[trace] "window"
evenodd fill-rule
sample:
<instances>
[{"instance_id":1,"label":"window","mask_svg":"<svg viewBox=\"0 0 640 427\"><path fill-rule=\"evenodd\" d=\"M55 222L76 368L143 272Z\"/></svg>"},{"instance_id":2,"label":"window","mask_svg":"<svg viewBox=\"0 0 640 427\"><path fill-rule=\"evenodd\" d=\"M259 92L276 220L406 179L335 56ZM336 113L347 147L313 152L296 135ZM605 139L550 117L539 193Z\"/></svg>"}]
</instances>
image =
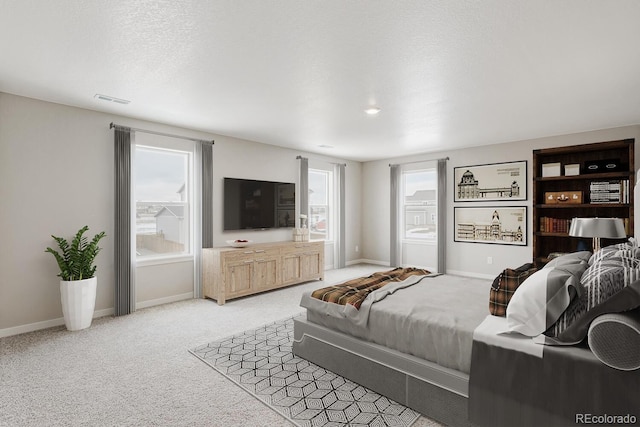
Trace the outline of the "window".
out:
<instances>
[{"instance_id":1,"label":"window","mask_svg":"<svg viewBox=\"0 0 640 427\"><path fill-rule=\"evenodd\" d=\"M436 169L425 169L421 170L412 170L403 172L402 177L402 203L404 239L436 242L437 232L437 173Z\"/></svg>"},{"instance_id":2,"label":"window","mask_svg":"<svg viewBox=\"0 0 640 427\"><path fill-rule=\"evenodd\" d=\"M333 173L325 170L309 169L309 217L310 239L316 239L331 240L332 234L331 203L333 195L331 190L332 184Z\"/></svg>"},{"instance_id":3,"label":"window","mask_svg":"<svg viewBox=\"0 0 640 427\"><path fill-rule=\"evenodd\" d=\"M136 257L142 259L191 254L191 210L191 169L192 157L191 152L137 145L135 151L135 190L136 212Z\"/></svg>"}]
</instances>

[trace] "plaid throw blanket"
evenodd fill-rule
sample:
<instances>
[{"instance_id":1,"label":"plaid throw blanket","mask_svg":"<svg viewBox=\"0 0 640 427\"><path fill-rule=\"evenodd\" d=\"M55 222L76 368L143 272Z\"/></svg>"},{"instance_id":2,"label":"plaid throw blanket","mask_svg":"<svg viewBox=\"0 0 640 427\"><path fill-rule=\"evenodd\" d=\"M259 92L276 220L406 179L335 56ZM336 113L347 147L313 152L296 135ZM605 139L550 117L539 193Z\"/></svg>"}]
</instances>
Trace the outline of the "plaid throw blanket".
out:
<instances>
[{"instance_id":1,"label":"plaid throw blanket","mask_svg":"<svg viewBox=\"0 0 640 427\"><path fill-rule=\"evenodd\" d=\"M381 272L377 272L367 277L362 277L350 280L340 284L319 289L312 292L311 296L322 301L343 305L352 305L357 311L365 299L370 293L390 283L400 282L411 276L424 275L432 274L427 270L410 267L405 268L399 267L392 270Z\"/></svg>"},{"instance_id":2,"label":"plaid throw blanket","mask_svg":"<svg viewBox=\"0 0 640 427\"><path fill-rule=\"evenodd\" d=\"M508 268L504 270L494 280L491 287L490 294L489 310L492 315L497 316L506 317L506 309L511 298L518 287L530 276L538 270L532 263L527 263L515 269Z\"/></svg>"}]
</instances>

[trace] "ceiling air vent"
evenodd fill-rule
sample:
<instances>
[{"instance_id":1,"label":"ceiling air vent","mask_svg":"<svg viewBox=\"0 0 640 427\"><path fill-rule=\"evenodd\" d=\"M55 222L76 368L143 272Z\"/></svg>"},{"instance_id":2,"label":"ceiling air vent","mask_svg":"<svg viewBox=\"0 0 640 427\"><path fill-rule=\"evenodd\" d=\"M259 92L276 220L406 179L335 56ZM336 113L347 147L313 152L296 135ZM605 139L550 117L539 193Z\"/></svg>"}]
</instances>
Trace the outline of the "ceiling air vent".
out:
<instances>
[{"instance_id":1,"label":"ceiling air vent","mask_svg":"<svg viewBox=\"0 0 640 427\"><path fill-rule=\"evenodd\" d=\"M95 93L94 98L109 102L113 102L126 105L130 103L131 101L123 99L113 97L101 94L96 94Z\"/></svg>"}]
</instances>

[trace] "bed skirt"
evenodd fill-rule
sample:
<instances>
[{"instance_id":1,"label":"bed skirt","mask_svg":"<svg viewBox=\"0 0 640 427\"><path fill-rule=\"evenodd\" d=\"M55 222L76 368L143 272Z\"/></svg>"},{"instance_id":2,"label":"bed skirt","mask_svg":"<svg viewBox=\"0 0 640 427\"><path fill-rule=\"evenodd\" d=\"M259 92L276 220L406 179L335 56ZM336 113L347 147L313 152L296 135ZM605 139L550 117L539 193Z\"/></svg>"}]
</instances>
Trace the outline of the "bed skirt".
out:
<instances>
[{"instance_id":1,"label":"bed skirt","mask_svg":"<svg viewBox=\"0 0 640 427\"><path fill-rule=\"evenodd\" d=\"M421 413L428 417L451 426L473 426L467 418L468 375L461 372L439 366L434 363L341 333L310 322L302 316L294 319L294 332L293 353L297 356L301 357L368 388Z\"/></svg>"},{"instance_id":2,"label":"bed skirt","mask_svg":"<svg viewBox=\"0 0 640 427\"><path fill-rule=\"evenodd\" d=\"M585 344L570 346L547 346L533 343L529 338L498 334L492 335L484 327L506 322L505 318L494 318L490 316L476 331L473 344L469 390L469 418L479 425L495 427L502 426L573 426L583 424L630 424L635 425L640 419L640 370L630 372L613 369L600 362Z\"/></svg>"}]
</instances>

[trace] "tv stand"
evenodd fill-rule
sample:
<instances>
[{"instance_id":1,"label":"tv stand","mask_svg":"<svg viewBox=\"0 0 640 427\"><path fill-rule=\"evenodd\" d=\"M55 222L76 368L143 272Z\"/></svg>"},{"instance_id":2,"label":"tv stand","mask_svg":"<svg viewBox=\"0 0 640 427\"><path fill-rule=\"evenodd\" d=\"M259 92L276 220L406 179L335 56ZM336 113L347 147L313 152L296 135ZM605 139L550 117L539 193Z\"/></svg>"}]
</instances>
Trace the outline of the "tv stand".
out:
<instances>
[{"instance_id":1,"label":"tv stand","mask_svg":"<svg viewBox=\"0 0 640 427\"><path fill-rule=\"evenodd\" d=\"M216 300L219 305L223 305L227 300L254 294L316 279L324 280L324 241L298 242L284 242L253 244L244 248L223 247L219 248L203 248L203 291L204 297Z\"/></svg>"}]
</instances>

